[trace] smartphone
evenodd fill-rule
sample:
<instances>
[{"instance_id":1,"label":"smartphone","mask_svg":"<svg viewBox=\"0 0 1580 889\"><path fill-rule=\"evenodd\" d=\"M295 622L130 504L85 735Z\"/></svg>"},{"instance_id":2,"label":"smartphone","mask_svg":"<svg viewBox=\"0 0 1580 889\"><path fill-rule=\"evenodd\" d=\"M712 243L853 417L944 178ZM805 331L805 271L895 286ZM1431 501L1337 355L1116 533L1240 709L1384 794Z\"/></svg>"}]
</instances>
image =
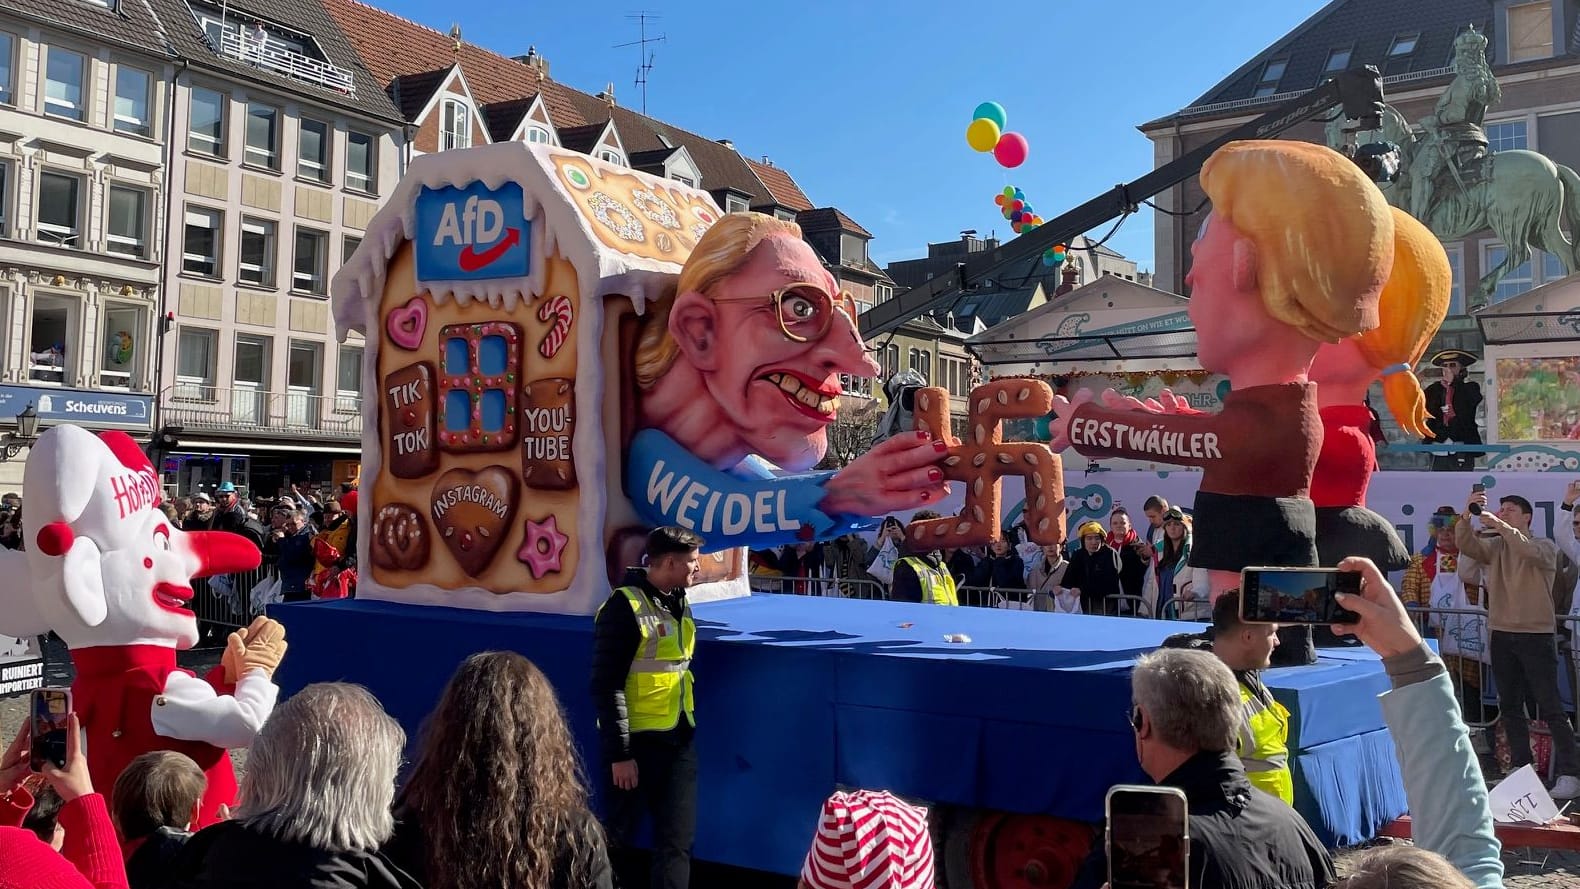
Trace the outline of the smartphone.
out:
<instances>
[{"instance_id":1,"label":"smartphone","mask_svg":"<svg viewBox=\"0 0 1580 889\"><path fill-rule=\"evenodd\" d=\"M1483 511L1483 507L1479 504L1471 504L1468 509L1472 515L1481 515ZM1481 483L1474 483L1472 486L1472 493L1481 493L1485 492L1486 488L1485 484Z\"/></svg>"},{"instance_id":2,"label":"smartphone","mask_svg":"<svg viewBox=\"0 0 1580 889\"><path fill-rule=\"evenodd\" d=\"M1302 624L1323 625L1341 623L1353 623L1359 620L1359 614L1342 607L1335 598L1337 593L1360 594L1361 576L1358 572L1347 572L1329 568L1299 568L1253 567L1242 570L1241 591L1241 616L1244 621L1254 623Z\"/></svg>"},{"instance_id":3,"label":"smartphone","mask_svg":"<svg viewBox=\"0 0 1580 889\"><path fill-rule=\"evenodd\" d=\"M1187 800L1183 791L1173 787L1118 785L1109 789L1106 799L1106 843L1109 889L1189 889L1189 833Z\"/></svg>"},{"instance_id":4,"label":"smartphone","mask_svg":"<svg viewBox=\"0 0 1580 889\"><path fill-rule=\"evenodd\" d=\"M59 768L65 768L67 757L68 720L73 708L71 691L66 688L43 688L32 691L30 736L31 744L30 769L38 773L46 763L53 763Z\"/></svg>"}]
</instances>

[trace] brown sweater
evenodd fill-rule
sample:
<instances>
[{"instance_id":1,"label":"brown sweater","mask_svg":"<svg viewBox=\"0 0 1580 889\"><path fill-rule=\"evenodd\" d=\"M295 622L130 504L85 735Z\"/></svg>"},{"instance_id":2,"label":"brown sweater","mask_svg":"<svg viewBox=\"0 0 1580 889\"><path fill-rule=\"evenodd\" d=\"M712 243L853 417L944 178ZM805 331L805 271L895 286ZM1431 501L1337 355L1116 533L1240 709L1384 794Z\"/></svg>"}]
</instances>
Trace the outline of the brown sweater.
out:
<instances>
[{"instance_id":1,"label":"brown sweater","mask_svg":"<svg viewBox=\"0 0 1580 889\"><path fill-rule=\"evenodd\" d=\"M1090 402L1075 409L1068 428L1071 444L1075 451L1091 458L1118 457L1203 467L1200 490L1221 494L1266 497L1307 497L1323 436L1313 383L1284 383L1233 390L1224 396L1220 412L1166 415L1130 410L1112 410Z\"/></svg>"},{"instance_id":2,"label":"brown sweater","mask_svg":"<svg viewBox=\"0 0 1580 889\"><path fill-rule=\"evenodd\" d=\"M1555 607L1552 597L1552 588L1557 568L1558 548L1554 542L1545 538L1533 537L1514 529L1503 531L1494 537L1478 537L1467 515L1454 524L1455 538L1461 553L1484 565L1484 584L1487 591L1489 628L1494 631L1521 633L1553 633L1555 629Z\"/></svg>"}]
</instances>

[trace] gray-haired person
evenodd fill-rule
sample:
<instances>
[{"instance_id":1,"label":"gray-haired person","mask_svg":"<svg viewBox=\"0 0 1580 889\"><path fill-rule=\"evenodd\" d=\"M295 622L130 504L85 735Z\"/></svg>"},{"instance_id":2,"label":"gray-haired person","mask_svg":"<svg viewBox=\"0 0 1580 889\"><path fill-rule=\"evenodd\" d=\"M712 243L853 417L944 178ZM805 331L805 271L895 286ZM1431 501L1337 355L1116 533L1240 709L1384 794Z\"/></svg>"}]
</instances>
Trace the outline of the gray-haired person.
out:
<instances>
[{"instance_id":1,"label":"gray-haired person","mask_svg":"<svg viewBox=\"0 0 1580 889\"><path fill-rule=\"evenodd\" d=\"M311 684L275 709L252 744L240 792L240 802L231 819L200 831L189 840L174 868L170 886L182 889L329 887L336 889L420 889L418 882L388 861L378 850L394 832L391 806L406 734L364 687L342 683Z\"/></svg>"},{"instance_id":2,"label":"gray-haired person","mask_svg":"<svg viewBox=\"0 0 1580 889\"><path fill-rule=\"evenodd\" d=\"M1140 766L1156 784L1181 789L1187 797L1190 821L1190 886L1205 889L1230 886L1325 887L1335 878L1329 854L1300 815L1278 798L1253 787L1233 750L1243 714L1238 685L1231 670L1211 653L1165 648L1139 657L1132 674L1133 705L1130 719ZM1099 842L1073 885L1095 889L1106 881L1105 849Z\"/></svg>"}]
</instances>

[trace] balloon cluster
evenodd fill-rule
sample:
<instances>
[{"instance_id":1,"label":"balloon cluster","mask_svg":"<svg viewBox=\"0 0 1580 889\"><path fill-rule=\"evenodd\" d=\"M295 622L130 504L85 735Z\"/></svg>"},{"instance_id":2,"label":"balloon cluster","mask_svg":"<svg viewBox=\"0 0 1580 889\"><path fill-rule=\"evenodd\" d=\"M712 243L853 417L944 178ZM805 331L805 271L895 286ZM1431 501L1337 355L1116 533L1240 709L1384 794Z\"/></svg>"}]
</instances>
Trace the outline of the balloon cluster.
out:
<instances>
[{"instance_id":1,"label":"balloon cluster","mask_svg":"<svg viewBox=\"0 0 1580 889\"><path fill-rule=\"evenodd\" d=\"M1029 144L1022 134L1004 131L1007 120L1005 109L996 102L984 102L977 107L966 133L967 143L976 151L985 153L991 151L999 163L1006 168L1018 167L1026 161L1029 153Z\"/></svg>"},{"instance_id":2,"label":"balloon cluster","mask_svg":"<svg viewBox=\"0 0 1580 889\"><path fill-rule=\"evenodd\" d=\"M1034 210L1026 200L1024 193L1021 189L1011 186L1006 188L993 199L1016 234L1025 234L1038 228L1044 221ZM1059 265L1066 260L1068 253L1067 246L1062 243L1046 249L1042 256L1043 263L1050 267Z\"/></svg>"}]
</instances>

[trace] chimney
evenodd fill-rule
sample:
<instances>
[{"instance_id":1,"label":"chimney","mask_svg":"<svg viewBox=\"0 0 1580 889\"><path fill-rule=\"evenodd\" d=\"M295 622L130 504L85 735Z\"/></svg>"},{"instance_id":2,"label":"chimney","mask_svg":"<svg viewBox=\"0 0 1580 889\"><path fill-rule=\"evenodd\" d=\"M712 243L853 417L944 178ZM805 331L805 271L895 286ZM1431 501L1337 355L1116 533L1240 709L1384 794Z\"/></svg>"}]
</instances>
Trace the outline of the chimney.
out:
<instances>
[{"instance_id":1,"label":"chimney","mask_svg":"<svg viewBox=\"0 0 1580 889\"><path fill-rule=\"evenodd\" d=\"M1063 295L1074 290L1079 279L1079 271L1074 262L1067 259L1061 274L1061 283L1055 292L1055 296Z\"/></svg>"},{"instance_id":2,"label":"chimney","mask_svg":"<svg viewBox=\"0 0 1580 889\"><path fill-rule=\"evenodd\" d=\"M732 140L728 139L719 139L715 141L730 150L734 150L734 144Z\"/></svg>"},{"instance_id":3,"label":"chimney","mask_svg":"<svg viewBox=\"0 0 1580 889\"><path fill-rule=\"evenodd\" d=\"M772 167L774 166L770 159L768 155L764 155L761 159L761 164L767 167Z\"/></svg>"},{"instance_id":4,"label":"chimney","mask_svg":"<svg viewBox=\"0 0 1580 889\"><path fill-rule=\"evenodd\" d=\"M616 103L613 81L606 84L605 90L599 93L596 98L601 100L613 107Z\"/></svg>"},{"instance_id":5,"label":"chimney","mask_svg":"<svg viewBox=\"0 0 1580 889\"><path fill-rule=\"evenodd\" d=\"M549 77L549 64L545 57L537 53L535 46L529 46L529 50L525 55L515 56L513 60L535 70L540 81Z\"/></svg>"}]
</instances>

